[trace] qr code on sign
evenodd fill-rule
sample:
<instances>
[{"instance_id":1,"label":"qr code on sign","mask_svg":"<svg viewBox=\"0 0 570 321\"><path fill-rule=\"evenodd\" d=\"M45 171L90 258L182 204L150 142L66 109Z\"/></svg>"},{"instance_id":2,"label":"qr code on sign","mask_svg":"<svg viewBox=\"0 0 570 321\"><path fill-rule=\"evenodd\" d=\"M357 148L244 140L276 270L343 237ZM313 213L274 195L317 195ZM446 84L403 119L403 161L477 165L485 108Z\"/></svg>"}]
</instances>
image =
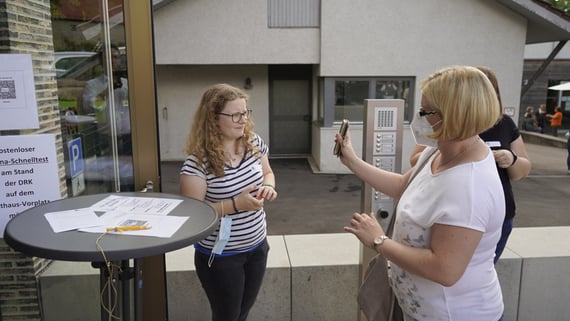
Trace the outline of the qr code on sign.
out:
<instances>
[{"instance_id":1,"label":"qr code on sign","mask_svg":"<svg viewBox=\"0 0 570 321\"><path fill-rule=\"evenodd\" d=\"M16 99L16 94L15 81L13 80L0 80L0 99Z\"/></svg>"}]
</instances>

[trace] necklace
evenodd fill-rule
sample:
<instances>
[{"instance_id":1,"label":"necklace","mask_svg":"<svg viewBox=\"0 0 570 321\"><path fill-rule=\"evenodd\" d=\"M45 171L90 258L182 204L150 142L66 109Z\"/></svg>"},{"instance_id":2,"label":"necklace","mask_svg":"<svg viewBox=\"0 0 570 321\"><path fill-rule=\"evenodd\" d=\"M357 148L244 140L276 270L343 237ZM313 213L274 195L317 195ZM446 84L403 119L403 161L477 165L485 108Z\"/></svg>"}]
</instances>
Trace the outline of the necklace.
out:
<instances>
[{"instance_id":1,"label":"necklace","mask_svg":"<svg viewBox=\"0 0 570 321\"><path fill-rule=\"evenodd\" d=\"M438 168L444 167L446 165L450 163L466 152L468 150L478 141L481 139L478 137L476 137L473 142L472 142L467 146L455 155L450 159L438 165ZM440 153L440 159L441 157L441 150Z\"/></svg>"},{"instance_id":2,"label":"necklace","mask_svg":"<svg viewBox=\"0 0 570 321\"><path fill-rule=\"evenodd\" d=\"M224 152L226 155L227 153L230 163L231 166L235 166L233 165L238 161L239 155L240 154L234 154L230 152Z\"/></svg>"}]
</instances>

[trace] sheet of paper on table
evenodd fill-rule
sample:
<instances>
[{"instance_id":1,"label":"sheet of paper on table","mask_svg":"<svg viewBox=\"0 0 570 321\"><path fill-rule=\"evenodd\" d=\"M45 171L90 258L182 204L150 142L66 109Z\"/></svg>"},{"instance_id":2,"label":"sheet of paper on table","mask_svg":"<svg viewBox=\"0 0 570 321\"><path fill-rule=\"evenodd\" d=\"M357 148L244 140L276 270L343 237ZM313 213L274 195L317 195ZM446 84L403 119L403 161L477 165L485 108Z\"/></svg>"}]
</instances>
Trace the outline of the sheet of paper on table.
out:
<instances>
[{"instance_id":1,"label":"sheet of paper on table","mask_svg":"<svg viewBox=\"0 0 570 321\"><path fill-rule=\"evenodd\" d=\"M83 209L67 210L69 211L52 212L44 214L54 233L58 233L87 227L96 226L103 224L101 220L93 210L89 208L81 208Z\"/></svg>"},{"instance_id":2,"label":"sheet of paper on table","mask_svg":"<svg viewBox=\"0 0 570 321\"><path fill-rule=\"evenodd\" d=\"M163 215L169 214L174 208L180 204L183 200L177 199L142 197L131 197L114 195L111 195L89 207L95 211L107 212L108 211L115 211L129 213Z\"/></svg>"},{"instance_id":3,"label":"sheet of paper on table","mask_svg":"<svg viewBox=\"0 0 570 321\"><path fill-rule=\"evenodd\" d=\"M170 212L184 200L176 199L141 197L127 197L111 195L88 208L56 212L46 213L45 216L52 229L56 233L73 230L95 233L105 233L108 229L122 226L145 225L149 229L126 231L111 231L107 233L128 235L149 236L165 238L171 237L186 221L190 217L168 216ZM99 217L96 212L104 212Z\"/></svg>"},{"instance_id":4,"label":"sheet of paper on table","mask_svg":"<svg viewBox=\"0 0 570 321\"><path fill-rule=\"evenodd\" d=\"M102 225L85 228L80 228L78 231L94 233L105 233L125 235L148 236L166 238L170 237L186 222L189 217L156 215L138 214L127 213L116 211L109 211L99 217L101 218L103 223ZM122 231L111 231L107 232L107 228L112 228L124 226L142 226L144 225L151 228L142 230Z\"/></svg>"}]
</instances>

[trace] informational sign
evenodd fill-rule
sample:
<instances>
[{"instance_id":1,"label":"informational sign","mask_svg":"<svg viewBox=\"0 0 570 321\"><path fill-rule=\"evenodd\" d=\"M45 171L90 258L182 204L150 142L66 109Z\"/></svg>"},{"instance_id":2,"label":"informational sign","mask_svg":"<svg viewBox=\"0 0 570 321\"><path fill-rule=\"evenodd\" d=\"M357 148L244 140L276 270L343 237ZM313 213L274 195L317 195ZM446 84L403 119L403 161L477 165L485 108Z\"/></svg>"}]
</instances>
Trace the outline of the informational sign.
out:
<instances>
[{"instance_id":1,"label":"informational sign","mask_svg":"<svg viewBox=\"0 0 570 321\"><path fill-rule=\"evenodd\" d=\"M511 117L515 117L515 107L504 107L504 113L509 116Z\"/></svg>"},{"instance_id":2,"label":"informational sign","mask_svg":"<svg viewBox=\"0 0 570 321\"><path fill-rule=\"evenodd\" d=\"M32 66L31 54L0 54L0 114L3 114L0 118L0 130L26 129L39 128L39 123L33 71Z\"/></svg>"},{"instance_id":3,"label":"informational sign","mask_svg":"<svg viewBox=\"0 0 570 321\"><path fill-rule=\"evenodd\" d=\"M44 204L60 199L59 179L55 143L55 135L49 134L36 135L0 136L0 183L2 187L0 194L0 236L2 238L7 222L21 212L29 208Z\"/></svg>"},{"instance_id":4,"label":"informational sign","mask_svg":"<svg viewBox=\"0 0 570 321\"><path fill-rule=\"evenodd\" d=\"M82 193L85 189L84 166L81 137L78 137L68 142L69 167L71 176L72 195L76 196Z\"/></svg>"}]
</instances>

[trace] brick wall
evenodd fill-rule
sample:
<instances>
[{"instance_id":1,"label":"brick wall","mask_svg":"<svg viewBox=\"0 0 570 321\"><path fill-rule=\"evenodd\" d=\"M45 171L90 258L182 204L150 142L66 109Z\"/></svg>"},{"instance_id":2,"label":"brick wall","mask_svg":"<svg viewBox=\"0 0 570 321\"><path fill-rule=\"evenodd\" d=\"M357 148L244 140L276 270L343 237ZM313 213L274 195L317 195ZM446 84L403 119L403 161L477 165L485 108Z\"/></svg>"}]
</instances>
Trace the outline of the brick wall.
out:
<instances>
[{"instance_id":1,"label":"brick wall","mask_svg":"<svg viewBox=\"0 0 570 321\"><path fill-rule=\"evenodd\" d=\"M60 180L60 187L62 198L67 194L65 182L65 173L61 132L57 93L57 85L55 77L55 71L50 69L53 62L53 48L52 29L50 9L50 0L0 0L0 53L21 53L31 54L35 80L37 106L40 125L40 129L16 131L0 131L0 135L56 134L56 150L58 157L58 169ZM13 321L41 320L36 281L36 275L49 264L48 260L27 257L20 253L13 251L4 241L0 239L0 321Z\"/></svg>"}]
</instances>

